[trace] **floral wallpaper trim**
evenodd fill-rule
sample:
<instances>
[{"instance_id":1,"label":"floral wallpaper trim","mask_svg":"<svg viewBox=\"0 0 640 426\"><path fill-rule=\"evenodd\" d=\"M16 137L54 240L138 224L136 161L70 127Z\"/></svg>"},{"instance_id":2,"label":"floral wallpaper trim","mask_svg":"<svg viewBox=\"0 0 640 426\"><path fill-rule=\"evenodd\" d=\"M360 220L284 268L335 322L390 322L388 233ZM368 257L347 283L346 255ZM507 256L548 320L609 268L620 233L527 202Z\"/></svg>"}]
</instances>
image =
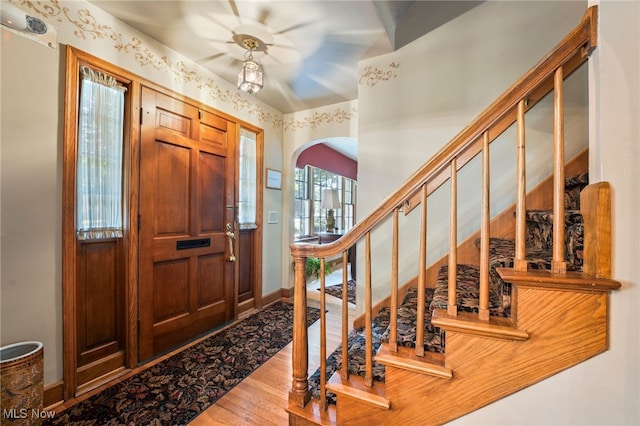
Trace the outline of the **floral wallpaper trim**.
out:
<instances>
[{"instance_id":1,"label":"floral wallpaper trim","mask_svg":"<svg viewBox=\"0 0 640 426\"><path fill-rule=\"evenodd\" d=\"M157 70L165 72L173 76L176 81L183 83L194 83L198 89L205 91L211 99L228 104L237 111L243 111L255 117L261 122L271 124L275 129L283 127L283 119L276 114L266 111L259 105L245 98L239 93L220 87L213 79L200 76L196 70L191 69L181 60L173 60L166 55L158 55L140 39L133 36L127 41L125 36L110 26L101 24L97 20L87 8L73 11L68 7L60 5L59 0L50 0L48 4L43 4L39 1L21 0L15 2L38 14L44 18L63 23L65 19L75 27L73 34L78 38L84 40L112 40L114 49L123 54L132 55L140 67L151 66Z\"/></svg>"},{"instance_id":2,"label":"floral wallpaper trim","mask_svg":"<svg viewBox=\"0 0 640 426\"><path fill-rule=\"evenodd\" d=\"M314 129L323 124L340 123L352 120L357 118L357 110L353 107L350 112L340 108L336 108L333 112L315 112L309 116L302 118L292 118L284 120L284 131L294 131L307 127Z\"/></svg>"},{"instance_id":3,"label":"floral wallpaper trim","mask_svg":"<svg viewBox=\"0 0 640 426\"><path fill-rule=\"evenodd\" d=\"M385 70L387 71L371 66L366 66L363 71L364 71L359 80L359 84L365 84L370 87L375 86L378 82L383 81L387 81L391 79L397 77L397 71L401 64L393 62L388 65L389 70Z\"/></svg>"}]
</instances>

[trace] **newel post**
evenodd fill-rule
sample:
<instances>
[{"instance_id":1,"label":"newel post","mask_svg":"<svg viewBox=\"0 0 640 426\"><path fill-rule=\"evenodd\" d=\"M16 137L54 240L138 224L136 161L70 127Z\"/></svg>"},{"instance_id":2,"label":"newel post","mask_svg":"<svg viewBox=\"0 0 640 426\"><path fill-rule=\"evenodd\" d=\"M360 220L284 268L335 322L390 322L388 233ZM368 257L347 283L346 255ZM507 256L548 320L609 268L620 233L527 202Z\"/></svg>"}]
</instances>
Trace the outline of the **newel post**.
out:
<instances>
[{"instance_id":1,"label":"newel post","mask_svg":"<svg viewBox=\"0 0 640 426\"><path fill-rule=\"evenodd\" d=\"M307 309L306 288L305 267L306 257L302 256L294 256L294 300L293 323L292 362L292 383L289 395L289 403L294 404L299 407L304 407L310 399L311 395L308 384L308 343L307 320Z\"/></svg>"}]
</instances>

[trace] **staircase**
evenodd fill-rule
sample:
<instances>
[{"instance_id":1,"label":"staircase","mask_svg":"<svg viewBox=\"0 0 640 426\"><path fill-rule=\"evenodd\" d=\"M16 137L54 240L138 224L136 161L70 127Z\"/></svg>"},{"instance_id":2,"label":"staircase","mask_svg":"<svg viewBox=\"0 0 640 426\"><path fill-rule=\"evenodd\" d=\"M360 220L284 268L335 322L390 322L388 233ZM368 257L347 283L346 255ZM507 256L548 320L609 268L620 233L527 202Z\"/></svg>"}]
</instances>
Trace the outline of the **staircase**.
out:
<instances>
[{"instance_id":1,"label":"staircase","mask_svg":"<svg viewBox=\"0 0 640 426\"><path fill-rule=\"evenodd\" d=\"M608 183L587 184L586 174L575 174L566 180L563 146L562 81L586 60L596 40L597 7L589 8L582 22L559 45L410 178L376 210L340 239L327 245L292 245L295 264L293 374L288 410L291 424L442 424L473 411L607 350L608 296L620 284L610 279L610 203ZM327 358L325 317L321 315L321 364L318 371L308 379L308 346L305 317L304 264L308 256L321 258L321 293L324 289L324 259L342 253L346 265L347 250L357 242L364 245L365 278L365 312L360 327L347 334L347 303L343 304L343 339L341 347ZM551 188L550 210L534 210L526 205L532 194L526 194L524 118L526 112L551 90L554 94L554 171L546 187ZM481 226L473 240L479 261L475 264L458 262L457 227L457 172L478 154L483 160ZM511 125L517 126L517 191L514 209L491 219L489 212L489 144ZM426 206L430 194L448 180L451 190L450 247L446 258L428 268L426 262ZM388 299L372 307L371 268L371 231L385 221L392 223L390 233L392 273ZM398 281L399 216L420 213L418 277L400 288ZM430 280L430 270L437 267L436 280ZM502 237L506 228L513 238ZM321 313L326 310L321 296Z\"/></svg>"}]
</instances>

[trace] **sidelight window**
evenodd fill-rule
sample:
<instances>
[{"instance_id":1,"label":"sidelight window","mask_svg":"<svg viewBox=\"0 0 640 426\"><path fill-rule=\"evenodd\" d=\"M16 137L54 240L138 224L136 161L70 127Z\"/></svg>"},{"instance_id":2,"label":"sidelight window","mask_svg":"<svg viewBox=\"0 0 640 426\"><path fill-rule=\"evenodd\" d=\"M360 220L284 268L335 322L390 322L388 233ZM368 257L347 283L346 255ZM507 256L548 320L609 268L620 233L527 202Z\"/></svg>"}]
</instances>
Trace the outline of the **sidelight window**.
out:
<instances>
[{"instance_id":1,"label":"sidelight window","mask_svg":"<svg viewBox=\"0 0 640 426\"><path fill-rule=\"evenodd\" d=\"M257 134L245 128L241 128L240 134L239 179L238 219L241 229L249 229L256 228L257 206Z\"/></svg>"},{"instance_id":2,"label":"sidelight window","mask_svg":"<svg viewBox=\"0 0 640 426\"><path fill-rule=\"evenodd\" d=\"M81 70L81 80L78 129L76 193L76 228L78 240L88 240L123 237L123 205L122 201L124 97L126 88L117 82L115 78L84 66Z\"/></svg>"}]
</instances>

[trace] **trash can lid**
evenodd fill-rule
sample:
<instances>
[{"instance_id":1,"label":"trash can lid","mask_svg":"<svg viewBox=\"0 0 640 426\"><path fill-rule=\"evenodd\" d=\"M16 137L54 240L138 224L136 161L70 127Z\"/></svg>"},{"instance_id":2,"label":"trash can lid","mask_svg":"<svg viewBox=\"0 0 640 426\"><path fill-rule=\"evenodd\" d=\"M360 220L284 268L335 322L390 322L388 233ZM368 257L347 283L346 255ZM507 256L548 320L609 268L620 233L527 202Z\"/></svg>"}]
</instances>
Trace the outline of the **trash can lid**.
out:
<instances>
[{"instance_id":1,"label":"trash can lid","mask_svg":"<svg viewBox=\"0 0 640 426\"><path fill-rule=\"evenodd\" d=\"M27 341L25 342L20 342L1 347L0 348L0 362L6 362L13 361L17 359L31 355L41 349L44 345L40 342L34 341Z\"/></svg>"}]
</instances>

